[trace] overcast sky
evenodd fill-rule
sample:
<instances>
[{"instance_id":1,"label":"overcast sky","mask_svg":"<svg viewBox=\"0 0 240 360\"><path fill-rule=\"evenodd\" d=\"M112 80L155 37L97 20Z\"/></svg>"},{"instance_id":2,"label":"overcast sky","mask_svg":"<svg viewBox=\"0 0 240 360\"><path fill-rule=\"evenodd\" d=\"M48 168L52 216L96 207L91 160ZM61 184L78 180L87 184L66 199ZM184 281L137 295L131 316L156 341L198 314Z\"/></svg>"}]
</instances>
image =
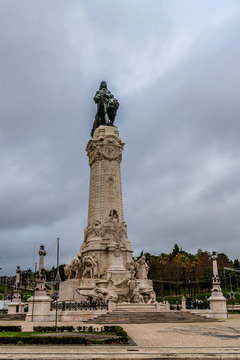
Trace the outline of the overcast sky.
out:
<instances>
[{"instance_id":1,"label":"overcast sky","mask_svg":"<svg viewBox=\"0 0 240 360\"><path fill-rule=\"evenodd\" d=\"M121 103L115 123L119 128L121 138L126 143L123 155L122 170L124 213L128 228L128 235L137 256L142 250L157 254L171 251L175 243L187 251L196 252L198 248L211 251L225 252L233 259L240 257L240 103L240 1L226 0L110 0L0 0L0 236L1 246L0 259L1 275L14 274L17 264L24 269L32 267L34 242L37 250L42 242L48 253L45 259L47 269L55 264L56 238L60 237L60 263L68 263L80 248L87 219L89 176L88 159L85 152L96 109L93 98L101 80L106 80L109 89Z\"/></svg>"}]
</instances>

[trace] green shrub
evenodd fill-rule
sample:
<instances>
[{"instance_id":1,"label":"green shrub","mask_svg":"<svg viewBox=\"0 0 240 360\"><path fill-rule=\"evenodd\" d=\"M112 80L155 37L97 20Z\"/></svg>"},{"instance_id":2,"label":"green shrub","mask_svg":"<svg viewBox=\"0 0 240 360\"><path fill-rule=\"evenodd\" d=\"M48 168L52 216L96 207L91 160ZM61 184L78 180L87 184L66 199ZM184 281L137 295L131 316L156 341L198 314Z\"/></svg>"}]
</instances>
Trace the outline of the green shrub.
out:
<instances>
[{"instance_id":1,"label":"green shrub","mask_svg":"<svg viewBox=\"0 0 240 360\"><path fill-rule=\"evenodd\" d=\"M115 326L115 332L117 336L127 337L128 335L125 330L121 327L119 326Z\"/></svg>"},{"instance_id":2,"label":"green shrub","mask_svg":"<svg viewBox=\"0 0 240 360\"><path fill-rule=\"evenodd\" d=\"M89 343L90 342L86 339L82 337L67 337L61 336L63 337L45 336L34 336L24 337L22 338L17 336L15 337L0 337L0 344L16 344L20 343L25 344L41 344L39 345L51 344L55 345L56 344L80 344L85 345Z\"/></svg>"},{"instance_id":3,"label":"green shrub","mask_svg":"<svg viewBox=\"0 0 240 360\"><path fill-rule=\"evenodd\" d=\"M52 336L40 336L18 337L20 336L9 337L5 336L7 337L0 337L0 344L28 344L51 345L70 344L81 345L94 344L98 343L107 344L126 344L128 343L128 339L127 337L111 338L103 340L87 340L86 338L82 337L72 337L60 336L56 337Z\"/></svg>"},{"instance_id":4,"label":"green shrub","mask_svg":"<svg viewBox=\"0 0 240 360\"><path fill-rule=\"evenodd\" d=\"M111 333L113 333L117 335L118 336L128 336L125 330L120 326L104 326L104 332Z\"/></svg>"},{"instance_id":5,"label":"green shrub","mask_svg":"<svg viewBox=\"0 0 240 360\"><path fill-rule=\"evenodd\" d=\"M103 343L106 344L127 344L128 342L128 337L121 337L117 338L110 338L103 340Z\"/></svg>"},{"instance_id":6,"label":"green shrub","mask_svg":"<svg viewBox=\"0 0 240 360\"><path fill-rule=\"evenodd\" d=\"M73 326L59 326L61 327L57 327L57 331L60 332L67 331L71 332L76 330L75 329Z\"/></svg>"},{"instance_id":7,"label":"green shrub","mask_svg":"<svg viewBox=\"0 0 240 360\"><path fill-rule=\"evenodd\" d=\"M103 327L104 331L104 332L113 333L115 333L115 330L116 326L105 326Z\"/></svg>"},{"instance_id":8,"label":"green shrub","mask_svg":"<svg viewBox=\"0 0 240 360\"><path fill-rule=\"evenodd\" d=\"M21 326L0 326L0 332L21 332L22 330Z\"/></svg>"},{"instance_id":9,"label":"green shrub","mask_svg":"<svg viewBox=\"0 0 240 360\"><path fill-rule=\"evenodd\" d=\"M76 330L75 329L73 326L62 326L58 327L52 326L34 326L33 329L34 332L60 332L67 331L71 332Z\"/></svg>"},{"instance_id":10,"label":"green shrub","mask_svg":"<svg viewBox=\"0 0 240 360\"><path fill-rule=\"evenodd\" d=\"M54 326L34 326L33 328L33 332L56 332L57 330L58 329Z\"/></svg>"}]
</instances>

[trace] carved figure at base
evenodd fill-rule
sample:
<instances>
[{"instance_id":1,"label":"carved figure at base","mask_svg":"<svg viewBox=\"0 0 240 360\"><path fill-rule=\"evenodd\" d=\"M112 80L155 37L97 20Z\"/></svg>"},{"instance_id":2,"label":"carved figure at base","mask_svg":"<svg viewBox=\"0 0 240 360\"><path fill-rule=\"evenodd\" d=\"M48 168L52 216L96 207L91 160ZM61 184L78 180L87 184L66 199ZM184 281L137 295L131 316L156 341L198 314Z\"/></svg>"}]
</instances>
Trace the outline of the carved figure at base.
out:
<instances>
[{"instance_id":1,"label":"carved figure at base","mask_svg":"<svg viewBox=\"0 0 240 360\"><path fill-rule=\"evenodd\" d=\"M80 252L71 260L70 264L65 265L64 269L65 275L66 275L68 279L79 279L81 278L82 270L82 256Z\"/></svg>"},{"instance_id":2,"label":"carved figure at base","mask_svg":"<svg viewBox=\"0 0 240 360\"><path fill-rule=\"evenodd\" d=\"M133 259L132 260L129 264L128 267L128 271L129 269L132 278L134 278L136 275L137 268L138 266L137 262Z\"/></svg>"},{"instance_id":3,"label":"carved figure at base","mask_svg":"<svg viewBox=\"0 0 240 360\"><path fill-rule=\"evenodd\" d=\"M118 296L114 294L109 294L107 298L107 301L115 303L119 302L118 301Z\"/></svg>"},{"instance_id":4,"label":"carved figure at base","mask_svg":"<svg viewBox=\"0 0 240 360\"><path fill-rule=\"evenodd\" d=\"M109 267L113 266L114 267L124 268L123 261L123 254L120 246L119 243L111 242L108 248L109 256Z\"/></svg>"},{"instance_id":5,"label":"carved figure at base","mask_svg":"<svg viewBox=\"0 0 240 360\"><path fill-rule=\"evenodd\" d=\"M145 260L145 256L143 255L137 262L137 267L136 278L139 279L147 279L147 275L148 273L149 267L146 262Z\"/></svg>"},{"instance_id":6,"label":"carved figure at base","mask_svg":"<svg viewBox=\"0 0 240 360\"><path fill-rule=\"evenodd\" d=\"M97 272L98 274L97 267L97 262L95 259L95 253L93 258L93 256L85 256L83 259L83 271L82 278L93 278L95 275L97 278Z\"/></svg>"},{"instance_id":7,"label":"carved figure at base","mask_svg":"<svg viewBox=\"0 0 240 360\"><path fill-rule=\"evenodd\" d=\"M120 231L120 237L122 242L128 242L129 240L128 241L127 230L127 225L125 221L124 221L121 226Z\"/></svg>"},{"instance_id":8,"label":"carved figure at base","mask_svg":"<svg viewBox=\"0 0 240 360\"><path fill-rule=\"evenodd\" d=\"M96 287L95 289L87 290L79 288L76 289L76 291L78 295L76 300L79 301L91 303L98 302L105 303L108 295L108 291L107 289L103 289Z\"/></svg>"},{"instance_id":9,"label":"carved figure at base","mask_svg":"<svg viewBox=\"0 0 240 360\"><path fill-rule=\"evenodd\" d=\"M106 298L108 294L108 290L99 288L97 288L95 289L97 296L97 301L104 303L106 300Z\"/></svg>"},{"instance_id":10,"label":"carved figure at base","mask_svg":"<svg viewBox=\"0 0 240 360\"><path fill-rule=\"evenodd\" d=\"M75 264L75 272L76 270L75 278L77 279L81 279L82 273L83 271L82 256L81 252L79 252L76 257L77 257L77 262Z\"/></svg>"},{"instance_id":11,"label":"carved figure at base","mask_svg":"<svg viewBox=\"0 0 240 360\"><path fill-rule=\"evenodd\" d=\"M64 270L65 274L68 278L69 279L74 279L76 275L76 265L77 261L78 261L76 257L75 257L71 260L70 264L65 265Z\"/></svg>"},{"instance_id":12,"label":"carved figure at base","mask_svg":"<svg viewBox=\"0 0 240 360\"><path fill-rule=\"evenodd\" d=\"M95 257L95 253L92 254L93 268L93 278L99 278L100 276L98 269L98 263Z\"/></svg>"},{"instance_id":13,"label":"carved figure at base","mask_svg":"<svg viewBox=\"0 0 240 360\"><path fill-rule=\"evenodd\" d=\"M120 241L120 237L119 220L119 216L117 210L113 209L111 209L109 215L109 216L111 223L111 229L113 240L119 243Z\"/></svg>"},{"instance_id":14,"label":"carved figure at base","mask_svg":"<svg viewBox=\"0 0 240 360\"><path fill-rule=\"evenodd\" d=\"M94 122L93 127L91 131L91 135L92 137L95 130L95 129L101 125L106 125L113 126L114 121L116 116L119 105L119 104L118 100L114 98L114 96L107 88L107 84L104 80L100 84L99 90L95 93L94 100L97 105L97 113L96 113Z\"/></svg>"},{"instance_id":15,"label":"carved figure at base","mask_svg":"<svg viewBox=\"0 0 240 360\"><path fill-rule=\"evenodd\" d=\"M103 228L101 222L102 221L97 220L94 225L93 227L93 231L96 237L97 236L103 236Z\"/></svg>"},{"instance_id":16,"label":"carved figure at base","mask_svg":"<svg viewBox=\"0 0 240 360\"><path fill-rule=\"evenodd\" d=\"M123 303L130 302L128 298L124 295L121 294L119 295L118 296L117 302L119 303Z\"/></svg>"},{"instance_id":17,"label":"carved figure at base","mask_svg":"<svg viewBox=\"0 0 240 360\"><path fill-rule=\"evenodd\" d=\"M156 303L156 296L155 292L151 292L149 295L149 299L148 299L147 303Z\"/></svg>"},{"instance_id":18,"label":"carved figure at base","mask_svg":"<svg viewBox=\"0 0 240 360\"><path fill-rule=\"evenodd\" d=\"M120 303L125 302L136 303L140 303L144 302L143 296L139 293L137 280L133 278L129 279L129 278L124 279L124 280L117 284L115 284L115 288L118 294L118 301L116 301Z\"/></svg>"},{"instance_id":19,"label":"carved figure at base","mask_svg":"<svg viewBox=\"0 0 240 360\"><path fill-rule=\"evenodd\" d=\"M132 299L131 300L132 303L144 303L144 299L142 295L138 292L136 291L133 295Z\"/></svg>"}]
</instances>

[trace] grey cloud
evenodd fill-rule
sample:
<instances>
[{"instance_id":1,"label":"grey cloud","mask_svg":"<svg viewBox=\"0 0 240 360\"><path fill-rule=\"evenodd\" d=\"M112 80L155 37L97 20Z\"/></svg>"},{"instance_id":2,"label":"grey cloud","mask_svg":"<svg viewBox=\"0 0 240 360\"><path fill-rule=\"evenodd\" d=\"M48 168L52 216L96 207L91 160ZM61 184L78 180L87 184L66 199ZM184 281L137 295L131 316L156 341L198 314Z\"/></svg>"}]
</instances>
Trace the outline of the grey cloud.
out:
<instances>
[{"instance_id":1,"label":"grey cloud","mask_svg":"<svg viewBox=\"0 0 240 360\"><path fill-rule=\"evenodd\" d=\"M3 0L0 6L0 84L1 88L0 141L0 213L1 265L6 273L14 271L16 265L31 267L33 244L45 243L49 252L47 263L50 268L55 262L55 255L50 245L58 235L61 239L61 262L67 262L78 250L83 239L83 231L87 218L89 169L85 150L96 108L92 98L101 80L107 80L110 89L121 102L116 122L122 138L126 143L122 166L122 176L125 218L128 224L129 236L137 253L143 249L157 253L170 251L175 242L189 251L195 251L199 248L223 251L236 258L240 252L238 242L240 232L237 215L240 209L239 188L239 57L239 18L240 7L238 1L174 1L170 2L151 0L147 3L139 1L96 1L80 2L76 0L29 1Z\"/></svg>"}]
</instances>

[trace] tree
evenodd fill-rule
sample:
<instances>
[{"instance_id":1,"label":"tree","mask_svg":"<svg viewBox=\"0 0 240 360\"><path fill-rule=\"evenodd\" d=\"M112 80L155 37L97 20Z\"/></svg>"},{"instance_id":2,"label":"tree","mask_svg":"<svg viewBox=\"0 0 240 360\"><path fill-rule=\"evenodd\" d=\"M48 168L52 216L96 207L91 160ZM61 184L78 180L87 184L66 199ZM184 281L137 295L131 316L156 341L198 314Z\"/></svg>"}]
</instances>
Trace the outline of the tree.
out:
<instances>
[{"instance_id":1,"label":"tree","mask_svg":"<svg viewBox=\"0 0 240 360\"><path fill-rule=\"evenodd\" d=\"M176 244L175 244L171 254L170 255L170 259L172 260L173 259L179 254L180 250L179 246Z\"/></svg>"},{"instance_id":2,"label":"tree","mask_svg":"<svg viewBox=\"0 0 240 360\"><path fill-rule=\"evenodd\" d=\"M239 270L240 268L240 264L238 259L235 259L234 262L234 269Z\"/></svg>"}]
</instances>

